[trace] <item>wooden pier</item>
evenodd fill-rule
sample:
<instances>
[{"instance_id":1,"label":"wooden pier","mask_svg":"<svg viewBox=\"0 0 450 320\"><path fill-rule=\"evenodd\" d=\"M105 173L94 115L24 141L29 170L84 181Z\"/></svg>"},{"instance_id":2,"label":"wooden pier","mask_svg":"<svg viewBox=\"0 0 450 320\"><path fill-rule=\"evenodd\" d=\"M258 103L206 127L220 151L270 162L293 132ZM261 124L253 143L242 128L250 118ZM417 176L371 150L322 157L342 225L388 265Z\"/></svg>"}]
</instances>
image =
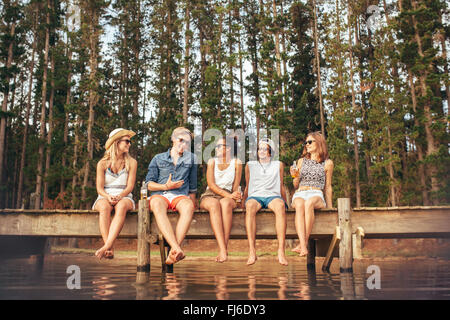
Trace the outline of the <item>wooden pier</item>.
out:
<instances>
[{"instance_id":1,"label":"wooden pier","mask_svg":"<svg viewBox=\"0 0 450 320\"><path fill-rule=\"evenodd\" d=\"M339 257L340 268L341 272L351 272L353 259L360 258L363 238L450 238L450 206L365 208L351 208L349 198L338 199L338 208L317 210L309 245L311 253L307 257L308 268L315 267L315 256L326 256L322 269L328 270L334 257ZM38 210L0 209L0 236L76 237L101 237L98 225L98 212L90 210ZM159 237L162 243L156 223L148 209L148 200L139 200L139 211L129 212L119 238L138 238L137 259L138 282L147 277L150 270L150 243L156 243ZM186 238L191 239L215 239L210 223L208 211L198 210L195 214ZM258 239L276 239L274 214L266 209L257 214L257 226L256 233ZM233 216L233 222L230 239L246 239L245 220L245 210L235 209ZM286 239L297 239L294 222L295 210L289 209L287 213L287 224ZM177 213L169 212L169 218L174 226L178 217ZM160 257L164 260L163 245Z\"/></svg>"}]
</instances>

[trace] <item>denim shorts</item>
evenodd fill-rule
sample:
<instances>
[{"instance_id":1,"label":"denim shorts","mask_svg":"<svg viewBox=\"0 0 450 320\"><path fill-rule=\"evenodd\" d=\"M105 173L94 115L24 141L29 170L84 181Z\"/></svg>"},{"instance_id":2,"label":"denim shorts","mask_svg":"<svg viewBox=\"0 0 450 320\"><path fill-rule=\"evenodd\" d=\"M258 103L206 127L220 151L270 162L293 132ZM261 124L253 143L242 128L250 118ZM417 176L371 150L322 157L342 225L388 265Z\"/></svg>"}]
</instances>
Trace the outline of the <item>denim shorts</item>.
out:
<instances>
[{"instance_id":1,"label":"denim shorts","mask_svg":"<svg viewBox=\"0 0 450 320\"><path fill-rule=\"evenodd\" d=\"M285 203L283 198L279 196L273 196L271 197L251 197L247 198L245 202L246 202L251 199L253 199L257 201L262 207L262 209L266 209L271 201L278 198L282 200L285 204L286 210L288 207L286 203Z\"/></svg>"},{"instance_id":2,"label":"denim shorts","mask_svg":"<svg viewBox=\"0 0 450 320\"><path fill-rule=\"evenodd\" d=\"M299 191L295 192L292 198L292 205L295 198L301 198L305 200L305 201L313 197L318 196L321 198L325 206L326 206L326 203L323 194L324 193L320 190L301 190L303 191Z\"/></svg>"}]
</instances>

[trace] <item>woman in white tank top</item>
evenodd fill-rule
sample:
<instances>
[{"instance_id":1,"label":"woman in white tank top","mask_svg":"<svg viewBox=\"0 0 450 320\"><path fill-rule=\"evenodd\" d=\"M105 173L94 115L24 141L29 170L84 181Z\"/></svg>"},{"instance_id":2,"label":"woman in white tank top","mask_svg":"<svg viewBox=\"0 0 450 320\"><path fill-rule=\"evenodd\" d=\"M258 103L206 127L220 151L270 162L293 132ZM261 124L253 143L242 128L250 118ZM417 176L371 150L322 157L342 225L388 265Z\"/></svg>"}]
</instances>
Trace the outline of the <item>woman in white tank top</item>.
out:
<instances>
[{"instance_id":1,"label":"woman in white tank top","mask_svg":"<svg viewBox=\"0 0 450 320\"><path fill-rule=\"evenodd\" d=\"M207 182L208 186L205 192L200 198L200 208L209 211L210 215L211 225L219 247L219 253L215 260L217 262L223 262L227 260L227 247L232 225L232 216L233 210L237 205L237 201L241 201L241 194L239 188L242 171L242 163L231 155L232 141L223 138L218 140L216 147L216 157L209 160L207 166Z\"/></svg>"},{"instance_id":2,"label":"woman in white tank top","mask_svg":"<svg viewBox=\"0 0 450 320\"><path fill-rule=\"evenodd\" d=\"M96 180L96 185L98 197L93 206L93 209L99 211L99 225L104 244L95 254L99 259L106 258L112 259L114 257L113 244L123 227L127 211L134 209L134 203L131 192L135 185L137 166L137 161L129 155L129 150L131 142L131 138L136 134L132 131L119 128L111 132L105 146L106 151L104 157L97 163ZM114 217L111 222L111 213L114 208L115 212Z\"/></svg>"}]
</instances>

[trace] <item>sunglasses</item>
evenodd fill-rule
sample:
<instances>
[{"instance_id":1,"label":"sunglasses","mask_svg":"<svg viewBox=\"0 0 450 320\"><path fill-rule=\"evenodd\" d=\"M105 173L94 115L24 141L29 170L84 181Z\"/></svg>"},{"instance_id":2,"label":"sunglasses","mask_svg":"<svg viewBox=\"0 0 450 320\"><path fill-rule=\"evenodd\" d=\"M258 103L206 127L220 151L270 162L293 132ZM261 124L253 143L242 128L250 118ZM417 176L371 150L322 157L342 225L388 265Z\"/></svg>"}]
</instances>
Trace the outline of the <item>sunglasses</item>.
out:
<instances>
[{"instance_id":1,"label":"sunglasses","mask_svg":"<svg viewBox=\"0 0 450 320\"><path fill-rule=\"evenodd\" d=\"M126 142L127 144L131 144L131 140L127 139L123 139L125 140L121 140L118 142Z\"/></svg>"},{"instance_id":2,"label":"sunglasses","mask_svg":"<svg viewBox=\"0 0 450 320\"><path fill-rule=\"evenodd\" d=\"M306 145L310 145L314 142L316 141L314 140L309 140L304 143Z\"/></svg>"}]
</instances>

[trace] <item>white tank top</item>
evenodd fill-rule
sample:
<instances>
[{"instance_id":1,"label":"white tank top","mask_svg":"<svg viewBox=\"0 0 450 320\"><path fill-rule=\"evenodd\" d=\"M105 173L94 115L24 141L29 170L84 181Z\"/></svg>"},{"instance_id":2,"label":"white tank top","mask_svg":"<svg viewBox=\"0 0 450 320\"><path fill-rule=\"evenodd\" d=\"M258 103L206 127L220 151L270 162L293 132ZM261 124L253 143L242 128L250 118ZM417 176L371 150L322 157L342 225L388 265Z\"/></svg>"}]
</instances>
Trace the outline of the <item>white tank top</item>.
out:
<instances>
[{"instance_id":1,"label":"white tank top","mask_svg":"<svg viewBox=\"0 0 450 320\"><path fill-rule=\"evenodd\" d=\"M264 197L281 196L280 179L280 161L272 161L269 163L261 163L257 161L249 161L248 164L250 175L248 190L248 197Z\"/></svg>"},{"instance_id":2,"label":"white tank top","mask_svg":"<svg viewBox=\"0 0 450 320\"><path fill-rule=\"evenodd\" d=\"M222 189L226 189L227 190L232 191L232 188L235 176L235 165L236 159L233 159L225 170L220 170L218 166L218 159L216 158L214 159L215 163L214 172L215 184Z\"/></svg>"}]
</instances>

